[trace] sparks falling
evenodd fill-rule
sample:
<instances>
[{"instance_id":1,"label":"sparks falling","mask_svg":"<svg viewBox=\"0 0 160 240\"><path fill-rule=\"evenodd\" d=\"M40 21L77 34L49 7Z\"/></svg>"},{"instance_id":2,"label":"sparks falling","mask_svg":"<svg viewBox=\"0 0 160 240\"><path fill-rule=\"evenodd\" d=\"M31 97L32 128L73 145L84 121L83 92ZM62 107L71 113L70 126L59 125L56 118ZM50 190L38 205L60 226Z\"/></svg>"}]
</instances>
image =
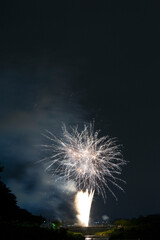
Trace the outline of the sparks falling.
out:
<instances>
[{"instance_id":1,"label":"sparks falling","mask_svg":"<svg viewBox=\"0 0 160 240\"><path fill-rule=\"evenodd\" d=\"M84 125L84 129L80 133L78 130L78 126L71 128L70 132L67 130L65 125L63 125L62 130L62 138L57 138L54 134L47 130L45 135L52 143L48 145L42 145L46 149L51 151L51 154L49 158L45 158L44 160L47 160L47 169L51 170L53 174L58 175L60 179L68 182L74 180L74 181L79 192L78 192L76 197L76 202L80 202L77 199L82 197L82 193L84 192L83 199L86 199L86 203L90 212L91 205L87 205L90 199L92 204L93 194L96 189L99 194L100 192L104 198L106 194L106 188L116 197L110 186L111 183L120 189L123 190L117 182L121 181L125 182L116 176L121 174L122 168L121 168L126 162L123 160L119 145L116 144L116 139L106 136L98 138L99 131L94 132L94 128L93 124L88 125L90 126ZM89 217L88 213L88 219L84 220L83 216L80 217L80 211L81 207L79 207L78 212L79 219L83 218L82 224L88 225ZM86 196L88 196L88 201L86 197Z\"/></svg>"}]
</instances>

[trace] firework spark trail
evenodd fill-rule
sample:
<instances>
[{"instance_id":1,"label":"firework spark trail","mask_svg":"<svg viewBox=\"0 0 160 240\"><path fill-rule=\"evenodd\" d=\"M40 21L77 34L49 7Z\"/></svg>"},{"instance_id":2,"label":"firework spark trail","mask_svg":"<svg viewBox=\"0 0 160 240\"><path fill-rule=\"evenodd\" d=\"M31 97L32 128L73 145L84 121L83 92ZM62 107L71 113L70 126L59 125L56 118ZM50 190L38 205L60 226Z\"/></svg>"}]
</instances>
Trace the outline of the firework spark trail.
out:
<instances>
[{"instance_id":1,"label":"firework spark trail","mask_svg":"<svg viewBox=\"0 0 160 240\"><path fill-rule=\"evenodd\" d=\"M78 192L75 198L75 201L77 213L77 217L81 225L88 226L89 220L90 211L95 190L99 193L101 193L104 198L105 196L105 189L107 188L113 195L117 199L114 193L111 189L109 185L111 183L120 189L123 190L117 182L121 181L125 182L116 176L120 175L122 170L122 166L126 164L122 157L120 149L120 145L116 144L116 138L110 138L107 136L98 138L99 131L94 131L94 126L90 123L89 127L86 125L84 125L84 129L80 132L78 130L78 126L71 128L71 133L67 130L65 125L62 126L63 134L62 138L57 138L54 134L47 130L44 136L52 142L48 145L42 145L44 149L51 151L51 155L48 157L41 160L47 162L47 170L50 169L54 175L57 175L59 179L63 179L65 183L74 180L74 181L78 190Z\"/></svg>"},{"instance_id":2,"label":"firework spark trail","mask_svg":"<svg viewBox=\"0 0 160 240\"><path fill-rule=\"evenodd\" d=\"M58 175L60 179L67 181L74 180L76 184L78 190L88 191L97 190L97 192L102 194L103 197L105 197L105 190L106 188L116 197L114 193L111 189L109 185L111 183L120 189L123 190L117 182L121 181L125 182L116 176L121 174L122 166L126 164L122 157L120 149L120 145L116 144L116 138L110 138L107 136L98 138L99 131L94 131L94 126L90 123L89 127L86 125L84 125L84 129L80 132L78 132L78 126L71 128L71 133L67 130L65 125L62 126L63 134L62 139L58 139L54 134L47 130L44 136L49 139L52 143L48 145L43 145L43 149L44 148L51 151L51 156L42 160L47 160L47 169L51 170L53 174Z\"/></svg>"}]
</instances>

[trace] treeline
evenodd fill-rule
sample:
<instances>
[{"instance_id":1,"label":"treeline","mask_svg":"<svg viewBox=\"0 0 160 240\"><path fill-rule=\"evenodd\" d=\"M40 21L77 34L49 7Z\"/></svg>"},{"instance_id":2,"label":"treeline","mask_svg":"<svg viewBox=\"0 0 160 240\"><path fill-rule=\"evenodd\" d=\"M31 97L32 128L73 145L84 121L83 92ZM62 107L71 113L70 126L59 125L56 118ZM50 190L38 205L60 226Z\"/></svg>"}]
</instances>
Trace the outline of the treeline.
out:
<instances>
[{"instance_id":1,"label":"treeline","mask_svg":"<svg viewBox=\"0 0 160 240\"><path fill-rule=\"evenodd\" d=\"M139 239L143 240L152 239L157 239L157 236L159 236L160 219L160 215L158 214L156 215L151 215L144 217L142 216L138 218L134 218L130 220L126 219L121 219L114 222L113 227L109 230L105 232L101 233L98 233L98 235L102 235L108 237L109 237L110 240L115 239Z\"/></svg>"},{"instance_id":2,"label":"treeline","mask_svg":"<svg viewBox=\"0 0 160 240\"><path fill-rule=\"evenodd\" d=\"M0 197L1 201L0 208L0 238L1 240L5 239L26 240L30 240L34 239L45 240L58 240L56 239L63 240L79 240L84 239L82 235L80 234L73 233L69 232L65 229L61 228L55 229L47 229L40 227L43 222L46 219L41 216L36 216L24 209L21 209L17 204L16 196L12 193L10 189L2 182L0 177ZM3 168L1 166L0 168L0 172L2 172Z\"/></svg>"},{"instance_id":3,"label":"treeline","mask_svg":"<svg viewBox=\"0 0 160 240\"><path fill-rule=\"evenodd\" d=\"M24 209L21 209L17 204L16 196L12 193L10 189L1 181L1 177L0 179L0 197L1 201L0 208L0 221L7 222L28 222L28 223L40 225L45 219L43 217L39 216L32 215L31 213ZM0 168L0 172L2 172L3 168L1 166Z\"/></svg>"}]
</instances>

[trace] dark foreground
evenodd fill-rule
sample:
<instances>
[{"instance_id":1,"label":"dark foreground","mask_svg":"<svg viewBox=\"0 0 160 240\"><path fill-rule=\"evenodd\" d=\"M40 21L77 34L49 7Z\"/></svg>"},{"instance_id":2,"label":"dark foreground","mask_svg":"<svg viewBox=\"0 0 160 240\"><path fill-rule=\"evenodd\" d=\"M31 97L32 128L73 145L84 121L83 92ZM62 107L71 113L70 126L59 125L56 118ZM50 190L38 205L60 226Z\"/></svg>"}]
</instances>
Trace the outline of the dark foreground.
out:
<instances>
[{"instance_id":1,"label":"dark foreground","mask_svg":"<svg viewBox=\"0 0 160 240\"><path fill-rule=\"evenodd\" d=\"M104 237L93 235L87 235L86 237L85 235L85 240L108 240L109 238L108 237Z\"/></svg>"},{"instance_id":2,"label":"dark foreground","mask_svg":"<svg viewBox=\"0 0 160 240\"><path fill-rule=\"evenodd\" d=\"M13 223L7 223L1 222L0 225L0 239L3 240L9 239L10 240L14 239L15 240L36 240L34 239L43 240L84 240L85 238L79 233L74 233L70 232L63 228L57 229L58 230L49 229L45 229L38 226L25 226Z\"/></svg>"},{"instance_id":3,"label":"dark foreground","mask_svg":"<svg viewBox=\"0 0 160 240\"><path fill-rule=\"evenodd\" d=\"M73 227L69 229L72 231L79 232L86 236L85 240L103 240L109 239L110 240L116 239L115 240L123 239L128 240L126 239L139 240L152 240L157 239L159 238L160 230L160 215L150 215L146 217L141 217L128 220L126 219L121 219L117 221L114 222L112 226L94 226L86 228L82 227Z\"/></svg>"},{"instance_id":4,"label":"dark foreground","mask_svg":"<svg viewBox=\"0 0 160 240\"><path fill-rule=\"evenodd\" d=\"M101 240L111 240L115 239L116 240L120 239L131 240L151 240L158 239L159 234L160 230L160 215L151 215L153 216L142 217L135 219L128 220L122 219L115 222L112 228L108 229L107 228L103 230L99 228L100 231L95 233L91 236L84 236L87 235L83 233L84 228L73 228L72 231L61 227L57 229L47 228L43 228L37 225L25 222L22 223L13 221L11 222L0 221L0 240L6 239L23 240L36 240L34 239L43 240ZM73 230L77 230L77 232L72 232ZM98 230L97 226L95 229ZM93 227L89 229L92 230Z\"/></svg>"},{"instance_id":5,"label":"dark foreground","mask_svg":"<svg viewBox=\"0 0 160 240\"><path fill-rule=\"evenodd\" d=\"M107 237L111 240L114 239L128 239L147 240L152 240L157 239L159 238L160 230L160 215L149 215L151 216L135 218L130 220L122 219L115 222L114 223L114 227L106 231L97 233L98 236Z\"/></svg>"},{"instance_id":6,"label":"dark foreground","mask_svg":"<svg viewBox=\"0 0 160 240\"><path fill-rule=\"evenodd\" d=\"M99 226L88 226L90 227L75 226L69 227L68 229L73 232L82 233L84 236L89 235L94 235L98 232L102 232L106 231L110 229L110 226L108 225L101 226L103 225Z\"/></svg>"}]
</instances>

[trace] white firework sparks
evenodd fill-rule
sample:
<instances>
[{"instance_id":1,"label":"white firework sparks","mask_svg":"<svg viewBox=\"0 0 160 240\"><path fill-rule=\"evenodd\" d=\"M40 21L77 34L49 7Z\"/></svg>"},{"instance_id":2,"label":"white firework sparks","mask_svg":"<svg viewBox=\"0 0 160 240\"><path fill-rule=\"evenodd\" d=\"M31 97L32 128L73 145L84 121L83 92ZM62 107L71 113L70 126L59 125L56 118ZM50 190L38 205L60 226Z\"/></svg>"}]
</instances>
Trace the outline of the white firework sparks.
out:
<instances>
[{"instance_id":1,"label":"white firework sparks","mask_svg":"<svg viewBox=\"0 0 160 240\"><path fill-rule=\"evenodd\" d=\"M78 126L71 129L70 133L64 124L62 128L63 134L62 138L58 139L54 134L47 130L46 129L47 134L42 134L46 137L52 142L48 145L42 145L45 149L51 151L51 155L43 160L47 160L47 169L50 169L53 173L53 174L58 176L65 181L69 181L74 180L76 184L78 190L88 191L90 192L96 190L100 193L105 197L105 190L106 188L116 197L109 185L111 183L119 188L123 190L117 182L121 181L125 182L116 176L120 175L122 170L122 166L127 163L123 159L120 149L120 145L116 144L116 138L110 138L107 136L98 138L99 131L94 131L94 126L90 122L90 126L84 125L84 129L80 132L78 130Z\"/></svg>"}]
</instances>

